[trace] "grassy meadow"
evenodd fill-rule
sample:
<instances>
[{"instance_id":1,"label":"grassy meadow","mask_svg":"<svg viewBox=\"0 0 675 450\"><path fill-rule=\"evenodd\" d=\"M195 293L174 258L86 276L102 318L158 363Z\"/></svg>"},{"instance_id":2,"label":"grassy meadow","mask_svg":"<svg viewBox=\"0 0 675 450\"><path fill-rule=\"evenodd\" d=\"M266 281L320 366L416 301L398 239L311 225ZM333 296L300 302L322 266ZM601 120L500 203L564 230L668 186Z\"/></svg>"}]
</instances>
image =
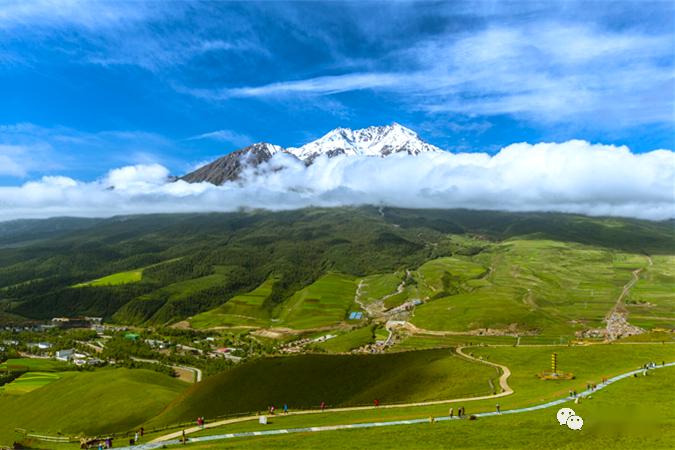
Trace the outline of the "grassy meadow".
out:
<instances>
[{"instance_id":1,"label":"grassy meadow","mask_svg":"<svg viewBox=\"0 0 675 450\"><path fill-rule=\"evenodd\" d=\"M411 402L490 394L492 390L491 385L499 375L495 369L454 355L449 349L374 355L307 355L259 359L206 379L201 383L190 388L148 425L180 423L202 414L208 418L229 414L262 411L273 404L280 408L285 402L291 409L317 409L322 401L331 407L363 405L372 405L375 398L384 403Z\"/></svg>"},{"instance_id":2,"label":"grassy meadow","mask_svg":"<svg viewBox=\"0 0 675 450\"><path fill-rule=\"evenodd\" d=\"M15 437L14 428L21 428L54 435L58 433L69 435L84 433L91 435L114 432L127 431L157 415L185 389L185 384L168 376L147 370L139 369L101 369L93 372L59 372L51 374L60 378L47 384L19 395L7 393L0 394L0 411L11 411L11 414L0 414L0 442L5 443L13 441Z\"/></svg>"},{"instance_id":3,"label":"grassy meadow","mask_svg":"<svg viewBox=\"0 0 675 450\"><path fill-rule=\"evenodd\" d=\"M91 281L77 284L72 287L76 288L94 286L113 286L141 281L143 273L143 270L135 270L131 271L126 271L113 274Z\"/></svg>"},{"instance_id":4,"label":"grassy meadow","mask_svg":"<svg viewBox=\"0 0 675 450\"><path fill-rule=\"evenodd\" d=\"M392 448L435 449L459 448L482 449L490 448L592 450L600 448L631 449L639 448L670 449L675 445L675 410L670 392L675 381L675 368L669 368L656 371L648 377L632 378L618 382L595 394L592 398L578 405L569 404L584 420L584 426L579 432L557 424L555 407L531 412L482 418L474 421L470 420L350 430L328 431L291 435L225 440L188 445L189 449L232 449L236 448L259 449L273 448L294 449L334 448L339 449L388 449ZM290 425L290 420L279 418L276 422Z\"/></svg>"}]
</instances>

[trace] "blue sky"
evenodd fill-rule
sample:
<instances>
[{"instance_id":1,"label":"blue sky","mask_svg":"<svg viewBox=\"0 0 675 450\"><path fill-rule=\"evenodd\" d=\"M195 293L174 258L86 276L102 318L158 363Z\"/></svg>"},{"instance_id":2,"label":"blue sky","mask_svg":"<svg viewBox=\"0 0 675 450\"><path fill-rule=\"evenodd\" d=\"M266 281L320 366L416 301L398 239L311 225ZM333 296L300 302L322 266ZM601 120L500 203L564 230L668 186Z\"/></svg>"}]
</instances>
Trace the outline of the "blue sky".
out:
<instances>
[{"instance_id":1,"label":"blue sky","mask_svg":"<svg viewBox=\"0 0 675 450\"><path fill-rule=\"evenodd\" d=\"M672 2L490 2L305 2L293 3L52 1L0 0L0 185L15 186L45 175L64 175L85 181L102 177L109 169L134 164L159 163L178 175L198 164L253 142L266 141L285 146L301 145L338 126L355 128L397 122L416 130L426 141L454 152L494 152L514 142L561 142L573 139L627 146L634 152L675 148L674 96L675 12Z\"/></svg>"}]
</instances>

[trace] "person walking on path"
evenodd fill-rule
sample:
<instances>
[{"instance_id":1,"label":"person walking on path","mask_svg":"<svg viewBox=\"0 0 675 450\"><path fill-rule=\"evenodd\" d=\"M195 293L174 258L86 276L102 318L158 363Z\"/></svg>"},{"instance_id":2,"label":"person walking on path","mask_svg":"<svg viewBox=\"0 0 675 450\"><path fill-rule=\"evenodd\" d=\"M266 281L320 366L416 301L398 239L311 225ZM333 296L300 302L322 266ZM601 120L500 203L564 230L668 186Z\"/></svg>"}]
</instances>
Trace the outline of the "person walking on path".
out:
<instances>
[{"instance_id":1,"label":"person walking on path","mask_svg":"<svg viewBox=\"0 0 675 450\"><path fill-rule=\"evenodd\" d=\"M380 402L378 401L380 400L376 399L374 401L374 405L375 407L379 407Z\"/></svg>"},{"instance_id":2,"label":"person walking on path","mask_svg":"<svg viewBox=\"0 0 675 450\"><path fill-rule=\"evenodd\" d=\"M139 439L139 434L137 431L134 436L134 444L137 444Z\"/></svg>"},{"instance_id":3,"label":"person walking on path","mask_svg":"<svg viewBox=\"0 0 675 450\"><path fill-rule=\"evenodd\" d=\"M289 405L285 404L283 406L283 412L284 414L288 414L288 406Z\"/></svg>"},{"instance_id":4,"label":"person walking on path","mask_svg":"<svg viewBox=\"0 0 675 450\"><path fill-rule=\"evenodd\" d=\"M325 409L325 402L322 401L320 405L321 412L322 411L326 410Z\"/></svg>"},{"instance_id":5,"label":"person walking on path","mask_svg":"<svg viewBox=\"0 0 675 450\"><path fill-rule=\"evenodd\" d=\"M273 415L274 415L275 407L276 406L272 405L270 407L270 414Z\"/></svg>"},{"instance_id":6,"label":"person walking on path","mask_svg":"<svg viewBox=\"0 0 675 450\"><path fill-rule=\"evenodd\" d=\"M452 418L453 418L454 413L454 409L452 406L449 410L449 417Z\"/></svg>"},{"instance_id":7,"label":"person walking on path","mask_svg":"<svg viewBox=\"0 0 675 450\"><path fill-rule=\"evenodd\" d=\"M186 443L186 433L184 428L182 431L182 437L181 441L184 446Z\"/></svg>"},{"instance_id":8,"label":"person walking on path","mask_svg":"<svg viewBox=\"0 0 675 450\"><path fill-rule=\"evenodd\" d=\"M143 437L144 435L144 427L141 427L140 430L140 436Z\"/></svg>"},{"instance_id":9,"label":"person walking on path","mask_svg":"<svg viewBox=\"0 0 675 450\"><path fill-rule=\"evenodd\" d=\"M500 404L498 402L496 405L496 412L499 414L501 414L500 408Z\"/></svg>"}]
</instances>

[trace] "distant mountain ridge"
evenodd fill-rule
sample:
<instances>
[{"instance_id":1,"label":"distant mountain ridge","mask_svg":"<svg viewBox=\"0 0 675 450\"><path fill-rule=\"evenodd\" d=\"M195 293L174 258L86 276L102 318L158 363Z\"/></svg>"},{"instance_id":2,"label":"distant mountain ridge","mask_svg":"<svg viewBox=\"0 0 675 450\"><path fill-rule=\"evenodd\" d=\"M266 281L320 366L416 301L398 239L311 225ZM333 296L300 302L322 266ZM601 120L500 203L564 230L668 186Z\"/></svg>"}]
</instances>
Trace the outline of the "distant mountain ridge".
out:
<instances>
[{"instance_id":1,"label":"distant mountain ridge","mask_svg":"<svg viewBox=\"0 0 675 450\"><path fill-rule=\"evenodd\" d=\"M412 130L397 123L384 126L373 126L356 130L345 128L336 128L318 139L299 147L284 148L270 143L257 143L228 154L180 178L190 183L207 182L218 185L239 179L245 167L255 167L269 160L277 153L284 153L301 161L310 166L316 158L323 156L330 158L341 156L351 157L355 156L386 157L393 154L402 153L410 155L439 152L444 150L425 142Z\"/></svg>"}]
</instances>

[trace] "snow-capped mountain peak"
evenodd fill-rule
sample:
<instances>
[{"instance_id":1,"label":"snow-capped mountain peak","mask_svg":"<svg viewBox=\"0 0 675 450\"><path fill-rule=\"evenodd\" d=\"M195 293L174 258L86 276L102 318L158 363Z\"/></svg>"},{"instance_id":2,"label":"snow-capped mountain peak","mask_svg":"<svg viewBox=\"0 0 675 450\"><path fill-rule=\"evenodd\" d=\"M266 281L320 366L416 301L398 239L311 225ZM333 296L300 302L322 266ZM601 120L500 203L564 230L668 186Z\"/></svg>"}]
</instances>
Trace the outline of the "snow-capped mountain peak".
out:
<instances>
[{"instance_id":1,"label":"snow-capped mountain peak","mask_svg":"<svg viewBox=\"0 0 675 450\"><path fill-rule=\"evenodd\" d=\"M239 181L245 168L258 166L272 159L275 154L282 153L296 157L306 165L311 165L317 157L324 155L330 158L341 155L350 156L366 156L383 157L396 153L405 153L411 155L417 155L428 152L438 152L442 150L421 140L415 132L397 123L384 126L376 126L355 130L347 128L336 128L319 139L297 148L284 148L270 143L257 143L230 153L180 178L181 180L193 183L206 181L218 185L232 181Z\"/></svg>"},{"instance_id":2,"label":"snow-capped mountain peak","mask_svg":"<svg viewBox=\"0 0 675 450\"><path fill-rule=\"evenodd\" d=\"M384 126L376 126L355 130L347 128L336 128L320 138L298 148L287 148L288 152L303 160L310 161L323 154L331 157L343 154L347 156L385 156L395 153L404 152L408 154L415 155L426 152L436 152L442 150L421 140L415 132L397 123Z\"/></svg>"}]
</instances>

